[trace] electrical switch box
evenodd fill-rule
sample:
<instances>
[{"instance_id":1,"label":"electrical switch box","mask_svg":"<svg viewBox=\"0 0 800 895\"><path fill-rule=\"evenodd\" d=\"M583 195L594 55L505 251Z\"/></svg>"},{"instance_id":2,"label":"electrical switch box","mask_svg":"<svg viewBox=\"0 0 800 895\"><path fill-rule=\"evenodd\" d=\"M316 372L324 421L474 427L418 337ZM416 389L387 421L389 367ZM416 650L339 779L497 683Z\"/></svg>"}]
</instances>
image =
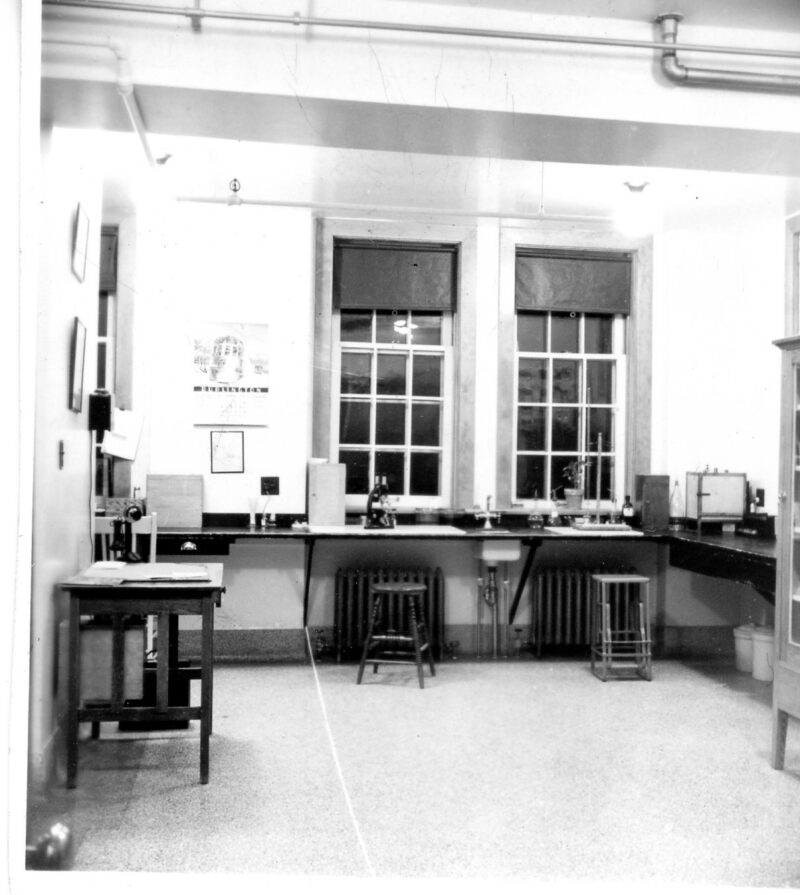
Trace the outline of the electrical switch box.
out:
<instances>
[{"instance_id":1,"label":"electrical switch box","mask_svg":"<svg viewBox=\"0 0 800 895\"><path fill-rule=\"evenodd\" d=\"M261 495L266 495L275 496L279 494L279 477L275 476L263 476L260 480L260 487Z\"/></svg>"}]
</instances>

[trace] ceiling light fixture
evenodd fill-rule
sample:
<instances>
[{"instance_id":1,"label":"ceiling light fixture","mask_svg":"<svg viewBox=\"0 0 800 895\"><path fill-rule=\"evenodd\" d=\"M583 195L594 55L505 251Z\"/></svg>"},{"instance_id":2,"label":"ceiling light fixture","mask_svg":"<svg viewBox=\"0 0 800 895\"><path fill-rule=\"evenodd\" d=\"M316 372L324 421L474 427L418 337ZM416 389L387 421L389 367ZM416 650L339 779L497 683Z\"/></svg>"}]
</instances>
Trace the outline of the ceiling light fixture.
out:
<instances>
[{"instance_id":1,"label":"ceiling light fixture","mask_svg":"<svg viewBox=\"0 0 800 895\"><path fill-rule=\"evenodd\" d=\"M654 210L652 200L652 193L647 191L650 182L644 181L635 182L624 181L624 189L615 218L617 226L622 233L629 236L643 236L652 231L654 226Z\"/></svg>"},{"instance_id":2,"label":"ceiling light fixture","mask_svg":"<svg viewBox=\"0 0 800 895\"><path fill-rule=\"evenodd\" d=\"M227 199L227 204L230 206L239 206L243 204L243 199L238 195L241 188L241 184L239 180L234 178L230 181L229 186L231 193Z\"/></svg>"}]
</instances>

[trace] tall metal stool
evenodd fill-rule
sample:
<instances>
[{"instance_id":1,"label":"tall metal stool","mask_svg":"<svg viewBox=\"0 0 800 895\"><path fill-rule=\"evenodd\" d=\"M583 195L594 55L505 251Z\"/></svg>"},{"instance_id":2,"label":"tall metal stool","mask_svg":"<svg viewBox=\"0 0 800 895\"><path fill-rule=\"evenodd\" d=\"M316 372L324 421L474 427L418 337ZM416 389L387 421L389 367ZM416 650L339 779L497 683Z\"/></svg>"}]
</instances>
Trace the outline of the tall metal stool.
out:
<instances>
[{"instance_id":1,"label":"tall metal stool","mask_svg":"<svg viewBox=\"0 0 800 895\"><path fill-rule=\"evenodd\" d=\"M375 674L380 664L414 664L417 668L420 688L424 688L424 676L422 654L426 654L431 674L435 677L435 669L421 599L426 593L427 587L424 582L371 582L369 590L369 620L357 677L357 684L361 683L366 663L371 663ZM385 596L387 605L381 613Z\"/></svg>"},{"instance_id":2,"label":"tall metal stool","mask_svg":"<svg viewBox=\"0 0 800 895\"><path fill-rule=\"evenodd\" d=\"M590 605L591 659L591 672L605 682L611 676L619 677L637 675L647 680L652 680L652 650L650 626L649 578L635 574L593 574L593 591Z\"/></svg>"}]
</instances>

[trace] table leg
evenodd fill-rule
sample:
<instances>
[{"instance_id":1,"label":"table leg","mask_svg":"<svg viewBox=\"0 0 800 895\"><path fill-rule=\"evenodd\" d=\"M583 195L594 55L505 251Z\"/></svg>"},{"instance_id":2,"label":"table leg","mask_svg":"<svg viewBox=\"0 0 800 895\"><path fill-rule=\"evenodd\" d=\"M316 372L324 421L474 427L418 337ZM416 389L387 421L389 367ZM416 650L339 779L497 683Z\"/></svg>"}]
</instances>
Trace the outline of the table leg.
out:
<instances>
[{"instance_id":1,"label":"table leg","mask_svg":"<svg viewBox=\"0 0 800 895\"><path fill-rule=\"evenodd\" d=\"M112 618L112 669L111 692L111 707L113 711L118 711L123 707L124 697L125 671L125 633L124 618L123 614L115 613Z\"/></svg>"},{"instance_id":2,"label":"table leg","mask_svg":"<svg viewBox=\"0 0 800 895\"><path fill-rule=\"evenodd\" d=\"M67 726L66 736L67 742L67 787L72 788L76 787L78 764L78 715L80 692L80 632L79 628L80 614L80 602L78 597L70 595L69 606L69 647Z\"/></svg>"},{"instance_id":3,"label":"table leg","mask_svg":"<svg viewBox=\"0 0 800 895\"><path fill-rule=\"evenodd\" d=\"M788 724L788 713L776 707L773 707L773 731L772 742L771 763L773 768L779 770L783 770L785 761L785 752Z\"/></svg>"},{"instance_id":4,"label":"table leg","mask_svg":"<svg viewBox=\"0 0 800 895\"><path fill-rule=\"evenodd\" d=\"M164 711L169 708L169 688L170 668L174 661L173 655L174 651L172 639L169 635L163 636L162 632L169 632L171 621L170 613L162 611L158 613L158 629L159 633L156 663L156 705L159 710Z\"/></svg>"},{"instance_id":5,"label":"table leg","mask_svg":"<svg viewBox=\"0 0 800 895\"><path fill-rule=\"evenodd\" d=\"M213 597L208 597L203 601L202 624L201 683L200 776L202 785L208 783L209 777L209 739L211 731L213 688L213 631L214 627L213 602Z\"/></svg>"},{"instance_id":6,"label":"table leg","mask_svg":"<svg viewBox=\"0 0 800 895\"><path fill-rule=\"evenodd\" d=\"M528 552L518 583L510 610L508 614L508 625L513 624L514 618L532 566L538 548L541 544L541 540L530 540Z\"/></svg>"},{"instance_id":7,"label":"table leg","mask_svg":"<svg viewBox=\"0 0 800 895\"><path fill-rule=\"evenodd\" d=\"M308 618L309 602L311 575L314 548L315 542L315 538L306 538L304 541L306 547L303 607L303 628L307 628Z\"/></svg>"}]
</instances>

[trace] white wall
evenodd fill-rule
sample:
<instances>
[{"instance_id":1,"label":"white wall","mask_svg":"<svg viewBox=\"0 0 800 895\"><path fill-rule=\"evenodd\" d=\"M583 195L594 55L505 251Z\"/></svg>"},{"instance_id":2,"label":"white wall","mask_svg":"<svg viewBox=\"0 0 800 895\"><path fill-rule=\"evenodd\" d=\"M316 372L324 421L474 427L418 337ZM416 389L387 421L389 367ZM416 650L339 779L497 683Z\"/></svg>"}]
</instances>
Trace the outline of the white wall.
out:
<instances>
[{"instance_id":1,"label":"white wall","mask_svg":"<svg viewBox=\"0 0 800 895\"><path fill-rule=\"evenodd\" d=\"M65 659L64 626L65 596L56 584L88 564L91 558L90 525L92 486L92 460L86 394L94 388L95 376L93 343L96 338L101 189L97 176L100 164L85 144L74 145L67 134L55 132L44 143L44 185L41 224L42 247L39 280L40 290L36 350L36 414L33 513L33 574L31 616L32 625L29 734L32 781L46 776L57 730L59 670L56 665ZM76 315L87 327L83 409L79 414L67 408L71 333ZM79 282L71 271L72 235L76 210L79 202L89 217L90 229L85 281ZM59 468L59 442L64 448L63 468Z\"/></svg>"},{"instance_id":2,"label":"white wall","mask_svg":"<svg viewBox=\"0 0 800 895\"><path fill-rule=\"evenodd\" d=\"M784 221L782 193L766 189L758 204L732 196L723 207L699 201L697 211L668 219L656 244L654 285L653 470L679 480L685 500L686 471L710 468L746 473L753 486L766 489L766 509L773 514L777 509L778 409L780 384L779 353L771 341L784 335Z\"/></svg>"},{"instance_id":3,"label":"white wall","mask_svg":"<svg viewBox=\"0 0 800 895\"><path fill-rule=\"evenodd\" d=\"M119 276L126 282L125 314L133 304L134 374L132 409L143 414L145 424L132 482L146 493L146 474L202 474L205 512L249 513L251 499L259 497L259 476L280 476L280 494L269 501L268 512L305 512L305 476L310 443L310 404L313 333L313 225L310 213L303 210L180 204L139 215L131 237L126 221ZM256 425L246 427L198 425L191 388L193 326L199 322L267 324L269 330L269 395L266 415L253 420ZM222 428L244 431L244 474L211 474L210 468L209 431Z\"/></svg>"}]
</instances>

